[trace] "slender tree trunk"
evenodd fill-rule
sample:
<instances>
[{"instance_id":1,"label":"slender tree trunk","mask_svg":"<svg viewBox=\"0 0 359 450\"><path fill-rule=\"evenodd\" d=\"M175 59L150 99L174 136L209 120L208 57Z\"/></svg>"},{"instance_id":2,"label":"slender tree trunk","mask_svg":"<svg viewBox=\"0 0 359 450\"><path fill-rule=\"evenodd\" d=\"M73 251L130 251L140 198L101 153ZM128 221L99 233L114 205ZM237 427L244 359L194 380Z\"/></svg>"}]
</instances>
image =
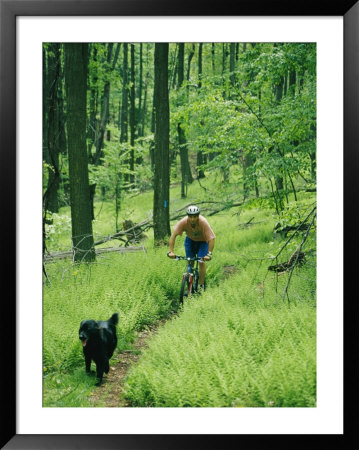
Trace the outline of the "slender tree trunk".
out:
<instances>
[{"instance_id":1,"label":"slender tree trunk","mask_svg":"<svg viewBox=\"0 0 359 450\"><path fill-rule=\"evenodd\" d=\"M47 100L48 111L47 148L48 162L50 166L48 170L48 184L47 186L45 208L49 211L57 213L59 209L58 198L58 191L60 183L59 156L59 135L60 131L59 126L59 115L58 92L60 80L61 65L60 56L60 44L50 44L47 61L48 63L48 72L47 76L48 80L48 102Z\"/></svg>"},{"instance_id":2,"label":"slender tree trunk","mask_svg":"<svg viewBox=\"0 0 359 450\"><path fill-rule=\"evenodd\" d=\"M121 110L120 143L128 143L128 120L129 122L128 113L128 60L128 43L123 43L123 56L122 79L122 101ZM122 176L126 182L130 178L126 175L119 174L120 180L118 184L121 188L122 184ZM128 159L126 163L129 163ZM119 192L121 189L119 187Z\"/></svg>"},{"instance_id":3,"label":"slender tree trunk","mask_svg":"<svg viewBox=\"0 0 359 450\"><path fill-rule=\"evenodd\" d=\"M179 146L180 151L181 169L181 197L184 198L186 197L187 184L193 182L193 179L188 159L188 151L187 142L183 128L181 123L178 123L177 126ZM183 84L184 76L184 43L179 43L178 58L178 88L180 89Z\"/></svg>"},{"instance_id":4,"label":"slender tree trunk","mask_svg":"<svg viewBox=\"0 0 359 450\"><path fill-rule=\"evenodd\" d=\"M226 70L227 51L227 45L226 43L222 43L222 74L223 76Z\"/></svg>"},{"instance_id":5,"label":"slender tree trunk","mask_svg":"<svg viewBox=\"0 0 359 450\"><path fill-rule=\"evenodd\" d=\"M181 168L181 198L185 198L186 196L187 175L186 152L186 142L183 130L179 122L177 125L178 138L180 154ZM183 83L184 73L184 43L178 43L178 61L177 65L178 69L177 68L178 74L178 88L182 88L181 87Z\"/></svg>"},{"instance_id":6,"label":"slender tree trunk","mask_svg":"<svg viewBox=\"0 0 359 450\"><path fill-rule=\"evenodd\" d=\"M236 43L235 58L236 63L238 62L239 58L239 45L241 44L237 43Z\"/></svg>"},{"instance_id":7,"label":"slender tree trunk","mask_svg":"<svg viewBox=\"0 0 359 450\"><path fill-rule=\"evenodd\" d=\"M120 143L128 142L128 44L124 42L123 47L123 60L122 83L122 96L121 125Z\"/></svg>"},{"instance_id":8,"label":"slender tree trunk","mask_svg":"<svg viewBox=\"0 0 359 450\"><path fill-rule=\"evenodd\" d=\"M311 164L311 177L312 181L315 181L316 179L316 167L317 169L316 162L316 150L314 147L314 151L313 151L309 153ZM316 135L316 126L314 123L310 128L314 135L315 137Z\"/></svg>"},{"instance_id":9,"label":"slender tree trunk","mask_svg":"<svg viewBox=\"0 0 359 450\"><path fill-rule=\"evenodd\" d=\"M212 65L212 70L214 76L215 73L215 43L212 43L211 46Z\"/></svg>"},{"instance_id":10,"label":"slender tree trunk","mask_svg":"<svg viewBox=\"0 0 359 450\"><path fill-rule=\"evenodd\" d=\"M202 81L203 63L203 43L199 43L198 48L198 89L201 89L202 87Z\"/></svg>"},{"instance_id":11,"label":"slender tree trunk","mask_svg":"<svg viewBox=\"0 0 359 450\"><path fill-rule=\"evenodd\" d=\"M190 79L191 63L193 58L195 54L195 44L192 44L192 46L190 49L189 56L188 54L187 69L186 80L189 81Z\"/></svg>"},{"instance_id":12,"label":"slender tree trunk","mask_svg":"<svg viewBox=\"0 0 359 450\"><path fill-rule=\"evenodd\" d=\"M155 96L153 95L152 111L151 118L151 133L155 135L156 124L155 117ZM155 144L155 140L151 141L149 148L150 155L151 167L151 168L154 173L155 156L154 158Z\"/></svg>"},{"instance_id":13,"label":"slender tree trunk","mask_svg":"<svg viewBox=\"0 0 359 450\"><path fill-rule=\"evenodd\" d=\"M42 121L43 134L42 137L43 157L43 161L47 162L49 157L48 154L48 147L47 149L48 140L47 136L48 132L48 88L47 65L47 52L44 45L42 51L43 64L42 69L43 80L42 93L42 99L43 101L42 106L43 110ZM42 254L46 253L46 226L47 218L46 195L46 191L43 197L43 201L42 234ZM47 279L47 275L43 264L43 271Z\"/></svg>"},{"instance_id":14,"label":"slender tree trunk","mask_svg":"<svg viewBox=\"0 0 359 450\"><path fill-rule=\"evenodd\" d=\"M91 206L88 173L88 162L86 142L86 125L87 113L86 109L87 93L87 65L88 67L87 54L88 48L87 44L77 44L67 43L64 45L65 53L65 83L66 87L68 146L70 190L72 228L72 237L74 253L74 260L77 262L85 261L87 262L95 260L95 256L91 216Z\"/></svg>"},{"instance_id":15,"label":"slender tree trunk","mask_svg":"<svg viewBox=\"0 0 359 450\"><path fill-rule=\"evenodd\" d=\"M155 43L155 61L154 68L155 72L154 76L155 120L156 124L155 139L155 149L154 156L155 163L154 167L155 171L154 176L154 204L153 211L154 233L155 244L159 245L164 242L170 234L169 211L169 189L170 179L169 156L169 106L168 83L168 53L169 45L166 43Z\"/></svg>"},{"instance_id":16,"label":"slender tree trunk","mask_svg":"<svg viewBox=\"0 0 359 450\"><path fill-rule=\"evenodd\" d=\"M198 54L198 89L200 90L202 87L202 59L203 47L203 43L199 43ZM197 177L200 179L205 177L204 171L201 167L204 163L204 158L201 150L200 149L197 153ZM203 122L200 124L203 125Z\"/></svg>"},{"instance_id":17,"label":"slender tree trunk","mask_svg":"<svg viewBox=\"0 0 359 450\"><path fill-rule=\"evenodd\" d=\"M49 104L48 100L49 94L49 83L48 78L47 50L43 45L42 54L43 61L42 72L43 79L42 92L42 98L43 102L42 106L43 110L42 121L43 132L42 136L43 154L43 160L46 161L48 160L48 147L47 149L48 141L47 135L48 133L48 116Z\"/></svg>"},{"instance_id":18,"label":"slender tree trunk","mask_svg":"<svg viewBox=\"0 0 359 450\"><path fill-rule=\"evenodd\" d=\"M137 135L139 136L143 136L143 134L141 130L142 118L142 102L143 80L143 45L141 42L140 45L139 50L140 48L139 57L139 73L138 94L138 98L139 100L138 105L137 126Z\"/></svg>"},{"instance_id":19,"label":"slender tree trunk","mask_svg":"<svg viewBox=\"0 0 359 450\"><path fill-rule=\"evenodd\" d=\"M148 86L148 78L149 74L147 72L145 78L144 93L144 97L142 110L141 117L141 136L143 137L145 134L145 125L147 110L147 106Z\"/></svg>"},{"instance_id":20,"label":"slender tree trunk","mask_svg":"<svg viewBox=\"0 0 359 450\"><path fill-rule=\"evenodd\" d=\"M178 60L177 55L178 49L178 45L179 44L175 45L173 53L171 58L170 65L169 77L171 81L168 85L173 89L175 89L178 70Z\"/></svg>"},{"instance_id":21,"label":"slender tree trunk","mask_svg":"<svg viewBox=\"0 0 359 450\"><path fill-rule=\"evenodd\" d=\"M275 184L277 191L279 199L279 204L281 209L283 209L282 196L282 192L284 188L284 185L283 174L279 173L275 176ZM282 76L280 77L280 81L275 87L276 99L278 106L281 102L283 97L284 89L285 78L286 77Z\"/></svg>"},{"instance_id":22,"label":"slender tree trunk","mask_svg":"<svg viewBox=\"0 0 359 450\"><path fill-rule=\"evenodd\" d=\"M295 96L296 90L296 73L295 69L293 69L290 71L289 78L289 91L290 95Z\"/></svg>"},{"instance_id":23,"label":"slender tree trunk","mask_svg":"<svg viewBox=\"0 0 359 450\"><path fill-rule=\"evenodd\" d=\"M259 198L259 190L258 185L257 178L253 173L252 178L253 176L252 182L249 181L248 172L249 168L255 164L256 158L255 150L253 150L249 153L243 152L242 162L243 174L243 198L247 199L250 193L250 188L253 184L256 193L256 197ZM261 90L259 87L258 98L258 115L260 118L261 110ZM242 52L245 53L247 50L247 45L248 44L244 43L242 48Z\"/></svg>"},{"instance_id":24,"label":"slender tree trunk","mask_svg":"<svg viewBox=\"0 0 359 450\"><path fill-rule=\"evenodd\" d=\"M98 90L97 86L98 84L97 61L98 50L96 44L91 45L91 54L90 56L95 64L94 63L95 68L93 70L92 80L90 94L90 102L89 107L90 111L88 131L87 133L88 141L88 150L89 158L91 158L91 150L96 138L97 124L96 118L97 114L98 102Z\"/></svg>"},{"instance_id":25,"label":"slender tree trunk","mask_svg":"<svg viewBox=\"0 0 359 450\"><path fill-rule=\"evenodd\" d=\"M115 68L118 59L120 47L120 43L117 44L114 58L112 58L113 48L113 44L109 43L107 46L107 63L105 73L105 82L101 102L101 117L96 127L96 131L94 139L95 152L93 156L90 152L89 162L96 166L101 164L101 159L103 156L103 147L105 136L106 128L109 122L110 114L110 74ZM92 109L96 104L92 99L95 93L91 92L90 109L90 126L91 128L96 121L97 107L93 110ZM94 221L94 201L96 189L96 184L92 184L90 187L90 192L92 208L92 218ZM108 131L107 140L110 140L110 135ZM96 79L97 81L97 74Z\"/></svg>"},{"instance_id":26,"label":"slender tree trunk","mask_svg":"<svg viewBox=\"0 0 359 450\"><path fill-rule=\"evenodd\" d=\"M131 147L130 156L130 169L132 172L130 175L130 182L133 186L135 179L134 171L135 167L135 152L134 148L135 142L136 124L135 103L135 49L134 44L131 44L131 78L130 101L130 143Z\"/></svg>"},{"instance_id":27,"label":"slender tree trunk","mask_svg":"<svg viewBox=\"0 0 359 450\"><path fill-rule=\"evenodd\" d=\"M103 155L102 151L106 127L108 123L109 119L109 111L110 91L109 70L107 69L104 88L101 101L101 116L100 121L98 127L98 131L94 142L95 146L95 154L94 158L92 162L96 165L100 164L100 159ZM110 65L112 57L113 44L109 42L107 50L107 67Z\"/></svg>"},{"instance_id":28,"label":"slender tree trunk","mask_svg":"<svg viewBox=\"0 0 359 450\"><path fill-rule=\"evenodd\" d=\"M235 72L236 54L236 44L232 43L230 45L230 81L232 88L235 86L236 78Z\"/></svg>"},{"instance_id":29,"label":"slender tree trunk","mask_svg":"<svg viewBox=\"0 0 359 450\"><path fill-rule=\"evenodd\" d=\"M222 69L223 89L223 93L222 95L225 100L227 98L227 94L226 90L227 86L226 76L227 70L227 61L229 54L228 48L228 44L227 43L223 43L222 46Z\"/></svg>"}]
</instances>

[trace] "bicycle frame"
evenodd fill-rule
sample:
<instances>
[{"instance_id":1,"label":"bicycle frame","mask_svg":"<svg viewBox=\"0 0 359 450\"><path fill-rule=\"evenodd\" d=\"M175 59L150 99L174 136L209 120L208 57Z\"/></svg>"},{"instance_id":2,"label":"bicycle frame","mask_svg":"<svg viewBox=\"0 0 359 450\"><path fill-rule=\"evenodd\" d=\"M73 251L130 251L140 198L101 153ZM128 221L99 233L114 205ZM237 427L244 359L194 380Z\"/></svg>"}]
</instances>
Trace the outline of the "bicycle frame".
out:
<instances>
[{"instance_id":1,"label":"bicycle frame","mask_svg":"<svg viewBox=\"0 0 359 450\"><path fill-rule=\"evenodd\" d=\"M198 264L200 262L204 262L202 257L197 257L197 256L193 258L180 256L177 256L173 259L180 260L185 260L188 262L187 267L187 271L183 274L182 279L182 283L186 276L189 276L188 289L188 296L189 296L194 292L197 290L199 277ZM193 287L194 280L197 280L197 286ZM195 262L195 263L194 267L192 267L191 262Z\"/></svg>"}]
</instances>

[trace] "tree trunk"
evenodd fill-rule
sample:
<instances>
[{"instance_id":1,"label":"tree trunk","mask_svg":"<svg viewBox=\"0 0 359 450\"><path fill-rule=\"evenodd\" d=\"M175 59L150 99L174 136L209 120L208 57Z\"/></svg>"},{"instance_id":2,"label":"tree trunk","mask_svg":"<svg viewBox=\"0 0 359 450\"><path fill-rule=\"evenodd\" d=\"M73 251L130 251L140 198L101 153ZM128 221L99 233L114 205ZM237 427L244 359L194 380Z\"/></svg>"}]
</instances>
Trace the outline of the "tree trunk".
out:
<instances>
[{"instance_id":1,"label":"tree trunk","mask_svg":"<svg viewBox=\"0 0 359 450\"><path fill-rule=\"evenodd\" d=\"M311 177L312 181L315 181L316 179L316 169L317 171L316 162L316 150L315 147L313 151L309 153L311 164ZM310 128L316 138L316 124L312 124Z\"/></svg>"},{"instance_id":2,"label":"tree trunk","mask_svg":"<svg viewBox=\"0 0 359 450\"><path fill-rule=\"evenodd\" d=\"M43 160L46 161L48 160L48 147L47 149L48 141L47 135L48 133L48 111L49 107L48 96L49 86L47 70L48 65L47 62L47 50L43 45L42 55L43 61L42 59L43 64L42 69L43 82L42 89L42 99L43 101L42 106L43 110L42 121L43 135L42 133L43 156Z\"/></svg>"},{"instance_id":3,"label":"tree trunk","mask_svg":"<svg viewBox=\"0 0 359 450\"><path fill-rule=\"evenodd\" d=\"M141 115L141 134L142 138L145 134L145 125L147 110L147 106L148 86L148 78L149 74L147 73L146 72L145 80L144 93L144 97L142 110Z\"/></svg>"},{"instance_id":4,"label":"tree trunk","mask_svg":"<svg viewBox=\"0 0 359 450\"><path fill-rule=\"evenodd\" d=\"M88 48L87 44L76 44L64 43L65 57L65 79L67 106L67 122L70 190L72 229L72 236L74 255L74 260L78 262L85 261L87 262L95 260L95 256L91 216L91 206L88 173L88 161L86 143L86 125L87 75L88 57L87 52Z\"/></svg>"},{"instance_id":5,"label":"tree trunk","mask_svg":"<svg viewBox=\"0 0 359 450\"><path fill-rule=\"evenodd\" d=\"M96 138L96 134L97 122L96 120L98 104L98 90L97 86L98 84L97 61L98 50L96 45L90 45L93 47L91 57L94 63L93 75L90 75L92 83L91 82L90 99L90 103L89 107L90 113L88 129L87 135L88 141L88 150L89 158L91 158L91 150Z\"/></svg>"},{"instance_id":6,"label":"tree trunk","mask_svg":"<svg viewBox=\"0 0 359 450\"><path fill-rule=\"evenodd\" d=\"M290 71L289 78L289 92L294 98L296 91L296 82L297 76L296 78L296 73L295 69L293 69Z\"/></svg>"},{"instance_id":7,"label":"tree trunk","mask_svg":"<svg viewBox=\"0 0 359 450\"><path fill-rule=\"evenodd\" d=\"M135 142L136 124L135 103L135 61L134 44L131 44L131 78L130 101L130 144L131 148L130 155L130 163L129 165L132 172L130 175L130 182L133 186L135 178L134 172L135 166L135 152L134 148Z\"/></svg>"},{"instance_id":8,"label":"tree trunk","mask_svg":"<svg viewBox=\"0 0 359 450\"><path fill-rule=\"evenodd\" d=\"M109 76L109 69L106 69L105 82L101 103L101 116L94 144L95 146L95 155L92 162L96 165L100 164L100 159L103 155L102 151L106 127L108 123L109 119L109 112L110 90L110 82L108 78ZM111 64L113 44L109 42L107 52L107 67Z\"/></svg>"},{"instance_id":9,"label":"tree trunk","mask_svg":"<svg viewBox=\"0 0 359 450\"><path fill-rule=\"evenodd\" d=\"M203 43L199 43L198 56L198 89L199 91L202 87L202 59L203 47ZM201 167L204 163L204 158L201 150L200 149L197 153L197 177L200 179L205 177L204 171ZM200 124L203 125L203 123Z\"/></svg>"},{"instance_id":10,"label":"tree trunk","mask_svg":"<svg viewBox=\"0 0 359 450\"><path fill-rule=\"evenodd\" d=\"M211 47L212 64L212 70L214 76L215 73L215 44L213 43L212 42Z\"/></svg>"},{"instance_id":11,"label":"tree trunk","mask_svg":"<svg viewBox=\"0 0 359 450\"><path fill-rule=\"evenodd\" d=\"M186 142L184 132L182 128L180 122L177 125L178 138L180 154L181 170L181 198L185 198L186 196L187 175L186 155ZM177 68L178 76L178 88L182 87L184 76L184 43L179 43L178 46L179 47L178 52L178 61Z\"/></svg>"},{"instance_id":12,"label":"tree trunk","mask_svg":"<svg viewBox=\"0 0 359 450\"><path fill-rule=\"evenodd\" d=\"M122 86L122 97L121 112L120 135L120 143L128 143L128 96L129 98L128 91L128 43L124 43L123 48ZM118 186L122 185L121 177L123 176L126 181L128 181L128 175L124 175L119 174L120 180ZM129 163L128 159L126 163Z\"/></svg>"},{"instance_id":13,"label":"tree trunk","mask_svg":"<svg viewBox=\"0 0 359 450\"><path fill-rule=\"evenodd\" d=\"M227 52L227 45L226 43L222 43L222 74L223 76L226 70L226 66Z\"/></svg>"},{"instance_id":14,"label":"tree trunk","mask_svg":"<svg viewBox=\"0 0 359 450\"><path fill-rule=\"evenodd\" d=\"M279 173L275 176L275 184L277 191L279 199L279 204L281 209L283 209L282 196L282 192L284 188L284 185L283 174ZM277 103L280 104L281 101L283 97L284 89L285 78L286 77L282 76L280 77L280 81L275 87L275 91Z\"/></svg>"},{"instance_id":15,"label":"tree trunk","mask_svg":"<svg viewBox=\"0 0 359 450\"><path fill-rule=\"evenodd\" d=\"M154 136L155 134L156 123L155 120L155 97L153 93L152 111L151 116L151 132ZM154 140L151 140L149 148L151 168L154 173L154 166L155 162L154 158L155 144Z\"/></svg>"},{"instance_id":16,"label":"tree trunk","mask_svg":"<svg viewBox=\"0 0 359 450\"><path fill-rule=\"evenodd\" d=\"M48 140L47 136L48 126L48 89L47 66L47 53L44 45L42 51L43 62L42 71L43 80L42 93L42 99L43 101L42 106L43 110L42 123L43 134L42 135L43 157L43 161L48 161L48 150L47 146ZM46 191L43 197L43 207L42 230L42 254L46 253L46 221L47 217L46 198ZM43 266L43 272L44 270L44 264ZM45 273L45 274L47 278L47 274Z\"/></svg>"},{"instance_id":17,"label":"tree trunk","mask_svg":"<svg viewBox=\"0 0 359 450\"><path fill-rule=\"evenodd\" d=\"M187 71L186 80L188 81L190 80L190 76L191 62L195 54L195 44L192 44L192 46L189 53L188 58L187 67ZM179 82L178 84L180 84ZM183 83L183 80L182 81Z\"/></svg>"},{"instance_id":18,"label":"tree trunk","mask_svg":"<svg viewBox=\"0 0 359 450\"><path fill-rule=\"evenodd\" d=\"M193 178L192 176L188 159L188 151L187 142L184 131L180 122L177 126L179 146L180 151L181 169L181 197L184 198L186 197L187 184L193 182ZM183 84L184 78L184 43L179 43L178 58L178 88L180 89Z\"/></svg>"},{"instance_id":19,"label":"tree trunk","mask_svg":"<svg viewBox=\"0 0 359 450\"><path fill-rule=\"evenodd\" d=\"M95 148L95 153L93 154L89 152L89 162L94 165L100 165L103 154L103 145L105 136L106 128L109 122L110 114L109 115L110 93L110 74L115 68L118 59L120 47L120 43L117 44L114 58L112 60L113 44L110 42L107 46L107 64L105 70L105 82L101 100L101 114L99 122L96 120L97 112L97 92L93 89L91 90L90 103L90 114L89 131L90 143L93 135L93 144ZM96 189L96 184L92 184L90 187L90 194L92 209L92 220L94 220L94 201ZM95 47L94 52L94 59L96 62L97 56L97 50ZM98 79L96 72L95 77L96 84ZM108 141L110 136L108 131L107 137Z\"/></svg>"},{"instance_id":20,"label":"tree trunk","mask_svg":"<svg viewBox=\"0 0 359 450\"><path fill-rule=\"evenodd\" d=\"M141 129L142 119L142 101L143 79L143 45L144 44L140 43L139 67L139 73L138 94L138 98L139 100L138 105L138 109L137 130L137 134L139 137L144 135L143 134Z\"/></svg>"},{"instance_id":21,"label":"tree trunk","mask_svg":"<svg viewBox=\"0 0 359 450\"><path fill-rule=\"evenodd\" d=\"M60 44L50 44L47 59L47 67L48 93L47 106L48 110L47 119L47 161L50 166L48 169L48 182L45 197L45 209L49 211L57 213L59 209L58 198L58 191L60 183L59 156L59 139L60 135L59 122L59 115L58 92L60 80L61 65L60 56Z\"/></svg>"},{"instance_id":22,"label":"tree trunk","mask_svg":"<svg viewBox=\"0 0 359 450\"><path fill-rule=\"evenodd\" d=\"M121 124L120 131L121 129L120 140L121 143L128 142L128 44L124 42L123 53L123 61L122 84L122 94L121 117Z\"/></svg>"},{"instance_id":23,"label":"tree trunk","mask_svg":"<svg viewBox=\"0 0 359 450\"><path fill-rule=\"evenodd\" d=\"M230 78L231 86L234 87L235 85L235 68L236 50L236 44L232 43L230 45Z\"/></svg>"},{"instance_id":24,"label":"tree trunk","mask_svg":"<svg viewBox=\"0 0 359 450\"><path fill-rule=\"evenodd\" d=\"M170 64L169 75L171 82L169 82L169 86L174 89L176 85L177 74L178 70L178 65L177 63L178 59L177 55L178 45L180 44L176 44L174 48L173 54L171 58Z\"/></svg>"},{"instance_id":25,"label":"tree trunk","mask_svg":"<svg viewBox=\"0 0 359 450\"><path fill-rule=\"evenodd\" d=\"M155 110L155 130L154 175L154 205L153 210L154 234L155 244L160 245L170 234L169 211L169 185L170 181L169 154L169 106L168 83L168 54L169 44L165 43L155 43L154 86Z\"/></svg>"}]
</instances>

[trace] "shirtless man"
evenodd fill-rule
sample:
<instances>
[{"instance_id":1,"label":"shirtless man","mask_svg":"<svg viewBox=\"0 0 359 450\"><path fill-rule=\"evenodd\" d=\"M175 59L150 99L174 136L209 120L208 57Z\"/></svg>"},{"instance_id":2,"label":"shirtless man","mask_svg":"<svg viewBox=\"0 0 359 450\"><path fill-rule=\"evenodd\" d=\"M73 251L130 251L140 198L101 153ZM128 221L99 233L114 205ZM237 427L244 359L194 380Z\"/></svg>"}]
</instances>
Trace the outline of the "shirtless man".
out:
<instances>
[{"instance_id":1,"label":"shirtless man","mask_svg":"<svg viewBox=\"0 0 359 450\"><path fill-rule=\"evenodd\" d=\"M175 240L178 235L182 235L185 230L186 236L184 244L185 247L186 257L195 257L196 255L206 261L211 260L215 241L215 235L207 220L200 214L200 210L196 205L192 205L187 208L187 216L180 220L175 226L169 241L169 248L168 257L175 258L174 250ZM204 262L199 263L199 279L200 289L204 290L205 282L206 267Z\"/></svg>"}]
</instances>

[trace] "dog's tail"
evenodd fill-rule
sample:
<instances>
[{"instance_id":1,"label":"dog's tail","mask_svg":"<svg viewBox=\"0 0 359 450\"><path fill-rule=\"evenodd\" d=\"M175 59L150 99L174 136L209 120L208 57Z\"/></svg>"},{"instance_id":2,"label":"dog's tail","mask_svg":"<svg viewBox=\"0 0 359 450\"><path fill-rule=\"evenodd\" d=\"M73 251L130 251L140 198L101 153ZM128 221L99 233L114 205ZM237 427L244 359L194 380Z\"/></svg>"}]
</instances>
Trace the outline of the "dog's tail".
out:
<instances>
[{"instance_id":1,"label":"dog's tail","mask_svg":"<svg viewBox=\"0 0 359 450\"><path fill-rule=\"evenodd\" d=\"M117 325L119 320L119 315L118 313L114 313L109 320L109 322L110 322L115 325Z\"/></svg>"}]
</instances>

